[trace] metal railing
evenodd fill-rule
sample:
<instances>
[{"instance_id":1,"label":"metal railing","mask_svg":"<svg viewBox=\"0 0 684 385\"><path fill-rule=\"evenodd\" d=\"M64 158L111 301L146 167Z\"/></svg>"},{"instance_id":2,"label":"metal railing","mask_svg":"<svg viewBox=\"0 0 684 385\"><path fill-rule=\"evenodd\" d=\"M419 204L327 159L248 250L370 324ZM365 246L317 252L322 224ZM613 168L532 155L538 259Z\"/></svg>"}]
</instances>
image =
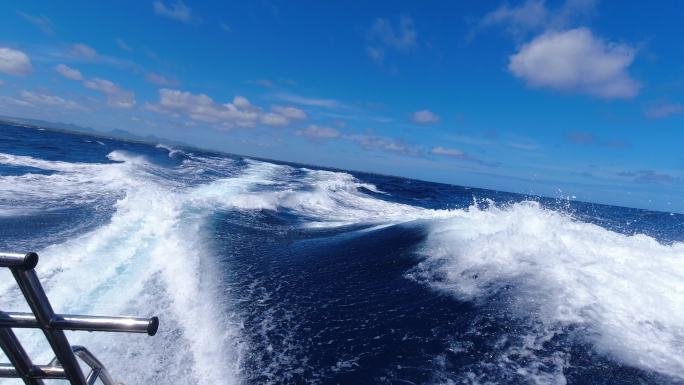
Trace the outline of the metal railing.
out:
<instances>
[{"instance_id":1,"label":"metal railing","mask_svg":"<svg viewBox=\"0 0 684 385\"><path fill-rule=\"evenodd\" d=\"M38 256L35 252L24 255L16 254L0 253L0 267L5 267L10 269L32 313L10 312L0 311L0 346L9 360L10 364L0 363L0 378L21 378L26 385L44 385L43 379L58 379L67 380L73 385L93 385L98 378L106 385L116 385L104 366L92 353L82 346L70 346L63 330L75 330L117 332L146 333L151 336L155 334L158 328L159 322L157 317L145 318L55 314L34 269L38 262ZM41 328L56 357L47 365L34 365L14 333L12 328ZM87 376L83 373L76 357L81 359L91 370Z\"/></svg>"}]
</instances>

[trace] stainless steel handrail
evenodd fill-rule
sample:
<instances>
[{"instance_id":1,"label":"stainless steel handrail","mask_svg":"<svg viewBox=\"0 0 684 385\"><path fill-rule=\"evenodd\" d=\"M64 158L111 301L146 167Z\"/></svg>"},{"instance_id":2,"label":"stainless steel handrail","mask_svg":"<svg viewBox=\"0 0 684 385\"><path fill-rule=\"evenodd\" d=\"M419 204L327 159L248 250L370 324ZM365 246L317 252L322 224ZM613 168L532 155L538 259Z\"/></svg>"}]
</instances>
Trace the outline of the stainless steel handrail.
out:
<instances>
[{"instance_id":1,"label":"stainless steel handrail","mask_svg":"<svg viewBox=\"0 0 684 385\"><path fill-rule=\"evenodd\" d=\"M99 316L81 315L55 314L49 322L50 327L59 330L79 330L94 331L115 332L146 333L151 336L155 335L158 328L158 318L120 317ZM0 327L23 328L39 328L40 324L32 313L14 312L4 312L0 311Z\"/></svg>"},{"instance_id":2,"label":"stainless steel handrail","mask_svg":"<svg viewBox=\"0 0 684 385\"><path fill-rule=\"evenodd\" d=\"M104 366L95 356L82 346L70 346L63 330L76 330L145 333L151 336L157 332L159 323L158 318L120 317L56 314L53 310L34 269L38 262L38 256L35 252L24 255L8 253L0 253L0 267L9 268L21 290L26 301L31 309L32 313L8 312L0 311L0 346L10 361L10 364L0 364L0 377L11 378L21 378L26 385L44 385L42 379L66 379L73 385L93 385L98 378L106 385L116 385L112 378ZM34 365L13 332L11 328L37 328L42 330L56 356L48 365ZM77 356L92 369L86 378L77 361Z\"/></svg>"}]
</instances>

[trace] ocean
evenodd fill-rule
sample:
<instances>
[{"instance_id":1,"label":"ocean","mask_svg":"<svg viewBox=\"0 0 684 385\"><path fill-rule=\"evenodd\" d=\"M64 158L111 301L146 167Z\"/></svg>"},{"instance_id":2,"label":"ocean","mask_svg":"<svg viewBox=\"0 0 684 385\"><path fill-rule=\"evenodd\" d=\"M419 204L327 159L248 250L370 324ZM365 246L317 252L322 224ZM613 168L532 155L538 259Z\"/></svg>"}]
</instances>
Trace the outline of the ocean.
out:
<instances>
[{"instance_id":1,"label":"ocean","mask_svg":"<svg viewBox=\"0 0 684 385\"><path fill-rule=\"evenodd\" d=\"M378 175L327 169L163 145L143 144L36 128L0 125L0 251L40 253L37 271L57 312L82 314L160 316L161 326L157 336L68 332L71 343L85 345L99 357L115 378L130 384L684 384L684 215L545 198ZM26 311L26 306L8 271L0 271L0 310ZM46 363L53 356L39 332L16 330L35 362Z\"/></svg>"}]
</instances>

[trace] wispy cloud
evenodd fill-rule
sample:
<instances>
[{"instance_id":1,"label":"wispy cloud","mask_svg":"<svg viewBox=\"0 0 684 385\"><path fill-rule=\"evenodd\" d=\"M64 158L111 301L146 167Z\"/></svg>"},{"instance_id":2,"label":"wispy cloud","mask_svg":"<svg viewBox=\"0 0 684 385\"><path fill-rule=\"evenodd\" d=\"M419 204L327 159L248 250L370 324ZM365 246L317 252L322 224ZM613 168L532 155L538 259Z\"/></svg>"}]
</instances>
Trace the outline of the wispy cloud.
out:
<instances>
[{"instance_id":1,"label":"wispy cloud","mask_svg":"<svg viewBox=\"0 0 684 385\"><path fill-rule=\"evenodd\" d=\"M128 52L132 52L133 50L127 43L120 38L116 38L115 41L116 45L121 49Z\"/></svg>"},{"instance_id":2,"label":"wispy cloud","mask_svg":"<svg viewBox=\"0 0 684 385\"><path fill-rule=\"evenodd\" d=\"M77 58L80 58L93 60L99 57L95 49L85 44L81 43L77 43L71 45L70 51L71 55Z\"/></svg>"},{"instance_id":3,"label":"wispy cloud","mask_svg":"<svg viewBox=\"0 0 684 385\"><path fill-rule=\"evenodd\" d=\"M652 184L650 183L664 184L671 183L679 179L670 174L648 169L644 170L619 172L616 174L617 176L631 179L634 182L639 183Z\"/></svg>"},{"instance_id":4,"label":"wispy cloud","mask_svg":"<svg viewBox=\"0 0 684 385\"><path fill-rule=\"evenodd\" d=\"M586 132L575 131L567 134L566 139L571 143L587 145L592 145L597 143L597 140L594 134Z\"/></svg>"},{"instance_id":5,"label":"wispy cloud","mask_svg":"<svg viewBox=\"0 0 684 385\"><path fill-rule=\"evenodd\" d=\"M77 81L83 80L83 76L80 71L79 71L64 64L60 64L56 66L55 67L55 71L57 72L66 78L73 80L79 80Z\"/></svg>"},{"instance_id":6,"label":"wispy cloud","mask_svg":"<svg viewBox=\"0 0 684 385\"><path fill-rule=\"evenodd\" d=\"M417 45L417 35L413 19L407 16L401 16L396 24L385 18L377 18L367 32L366 37L367 41L367 45L366 49L369 56L376 64L383 64L387 50L406 53Z\"/></svg>"},{"instance_id":7,"label":"wispy cloud","mask_svg":"<svg viewBox=\"0 0 684 385\"><path fill-rule=\"evenodd\" d=\"M306 97L298 95L285 93L280 93L273 95L278 99L287 102L301 105L319 107L331 108L335 108L342 107L342 104L338 101L334 99L314 98L310 97Z\"/></svg>"},{"instance_id":8,"label":"wispy cloud","mask_svg":"<svg viewBox=\"0 0 684 385\"><path fill-rule=\"evenodd\" d=\"M153 10L157 15L188 24L192 23L196 23L200 21L198 17L194 15L192 9L183 3L185 2L179 0L168 5L161 1L155 1L153 4Z\"/></svg>"},{"instance_id":9,"label":"wispy cloud","mask_svg":"<svg viewBox=\"0 0 684 385\"><path fill-rule=\"evenodd\" d=\"M32 68L30 57L23 52L18 50L6 47L0 47L0 73L3 73L16 76L26 75L31 72Z\"/></svg>"},{"instance_id":10,"label":"wispy cloud","mask_svg":"<svg viewBox=\"0 0 684 385\"><path fill-rule=\"evenodd\" d=\"M83 86L87 88L101 92L106 96L107 104L112 107L128 109L133 107L136 102L134 93L123 89L115 83L109 80L100 78L95 78L83 82Z\"/></svg>"},{"instance_id":11,"label":"wispy cloud","mask_svg":"<svg viewBox=\"0 0 684 385\"><path fill-rule=\"evenodd\" d=\"M616 149L621 149L629 147L631 145L627 142L619 139L601 140L598 139L595 134L589 132L581 131L573 131L566 134L566 139L569 143L581 145L598 146L606 147Z\"/></svg>"},{"instance_id":12,"label":"wispy cloud","mask_svg":"<svg viewBox=\"0 0 684 385\"><path fill-rule=\"evenodd\" d=\"M308 118L307 113L303 110L295 107L289 106L280 106L276 105L271 107L272 111L289 119L298 120L304 120Z\"/></svg>"},{"instance_id":13,"label":"wispy cloud","mask_svg":"<svg viewBox=\"0 0 684 385\"><path fill-rule=\"evenodd\" d=\"M338 130L328 127L312 124L305 128L295 131L295 135L300 136L306 137L313 140L332 139L338 138L342 135Z\"/></svg>"},{"instance_id":14,"label":"wispy cloud","mask_svg":"<svg viewBox=\"0 0 684 385\"><path fill-rule=\"evenodd\" d=\"M438 155L446 156L456 158L462 159L466 159L467 157L466 153L463 151L458 149L448 148L440 146L436 146L438 147L433 147L430 151L431 154Z\"/></svg>"},{"instance_id":15,"label":"wispy cloud","mask_svg":"<svg viewBox=\"0 0 684 385\"><path fill-rule=\"evenodd\" d=\"M34 106L43 107L53 107L74 110L85 110L87 109L74 101L53 95L41 93L37 93L26 91L22 91L21 94L22 99Z\"/></svg>"},{"instance_id":16,"label":"wispy cloud","mask_svg":"<svg viewBox=\"0 0 684 385\"><path fill-rule=\"evenodd\" d=\"M83 74L79 71L64 64L60 64L55 67L55 71L59 73L66 78L77 81L81 81L83 87L100 92L106 97L107 105L117 108L130 109L136 104L135 95L132 91L124 90L117 84L109 80L96 77L85 81Z\"/></svg>"},{"instance_id":17,"label":"wispy cloud","mask_svg":"<svg viewBox=\"0 0 684 385\"><path fill-rule=\"evenodd\" d=\"M501 27L508 34L519 39L530 33L537 33L544 30L560 30L583 21L595 14L597 0L567 0L563 2L556 8L549 8L544 0L528 0L513 6L506 2L484 16L476 25L469 37L471 38L481 30L493 27Z\"/></svg>"},{"instance_id":18,"label":"wispy cloud","mask_svg":"<svg viewBox=\"0 0 684 385\"><path fill-rule=\"evenodd\" d=\"M168 86L174 87L180 85L180 83L177 79L169 78L159 74L150 72L145 77L147 81L151 83L156 85L170 87Z\"/></svg>"},{"instance_id":19,"label":"wispy cloud","mask_svg":"<svg viewBox=\"0 0 684 385\"><path fill-rule=\"evenodd\" d=\"M634 60L636 50L628 45L606 42L595 36L586 27L560 32L546 32L521 47L519 51L510 57L508 68L513 75L524 80L528 86L536 88L547 88L560 91L586 94L606 99L621 98L631 98L637 95L640 85L628 75L627 70Z\"/></svg>"},{"instance_id":20,"label":"wispy cloud","mask_svg":"<svg viewBox=\"0 0 684 385\"><path fill-rule=\"evenodd\" d=\"M680 103L660 103L649 106L645 111L646 117L653 119L662 119L667 118L672 116L684 114L684 104Z\"/></svg>"},{"instance_id":21,"label":"wispy cloud","mask_svg":"<svg viewBox=\"0 0 684 385\"><path fill-rule=\"evenodd\" d=\"M441 146L437 146L430 149L430 154L439 156L443 156L461 160L471 162L482 166L491 167L497 167L501 164L498 162L488 162L472 156L464 151L459 149L451 148Z\"/></svg>"},{"instance_id":22,"label":"wispy cloud","mask_svg":"<svg viewBox=\"0 0 684 385\"><path fill-rule=\"evenodd\" d=\"M419 148L407 144L402 141L397 139L372 135L351 135L346 138L356 143L363 148L367 150L379 150L411 156L419 156L420 152Z\"/></svg>"},{"instance_id":23,"label":"wispy cloud","mask_svg":"<svg viewBox=\"0 0 684 385\"><path fill-rule=\"evenodd\" d=\"M440 117L430 110L425 109L421 110L415 112L411 114L411 118L413 122L420 124L432 124L440 122Z\"/></svg>"},{"instance_id":24,"label":"wispy cloud","mask_svg":"<svg viewBox=\"0 0 684 385\"><path fill-rule=\"evenodd\" d=\"M54 27L52 21L48 18L44 16L38 16L29 14L21 11L16 12L24 19L38 28L44 33L50 35L54 34Z\"/></svg>"}]
</instances>

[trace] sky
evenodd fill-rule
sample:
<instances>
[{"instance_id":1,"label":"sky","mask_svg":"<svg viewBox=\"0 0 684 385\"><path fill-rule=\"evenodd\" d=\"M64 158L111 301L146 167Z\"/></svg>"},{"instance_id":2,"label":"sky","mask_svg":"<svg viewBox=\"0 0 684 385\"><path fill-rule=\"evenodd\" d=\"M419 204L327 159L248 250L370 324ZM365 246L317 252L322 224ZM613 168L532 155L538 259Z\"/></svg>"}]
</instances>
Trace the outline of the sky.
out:
<instances>
[{"instance_id":1,"label":"sky","mask_svg":"<svg viewBox=\"0 0 684 385\"><path fill-rule=\"evenodd\" d=\"M681 22L684 18L684 5L678 1L653 2L580 0L351 2L347 1L274 1L225 2L145 0L108 2L0 1L0 115L66 122L102 130L123 129L140 136L151 135L236 154L408 177L451 184L684 213L684 42Z\"/></svg>"}]
</instances>

